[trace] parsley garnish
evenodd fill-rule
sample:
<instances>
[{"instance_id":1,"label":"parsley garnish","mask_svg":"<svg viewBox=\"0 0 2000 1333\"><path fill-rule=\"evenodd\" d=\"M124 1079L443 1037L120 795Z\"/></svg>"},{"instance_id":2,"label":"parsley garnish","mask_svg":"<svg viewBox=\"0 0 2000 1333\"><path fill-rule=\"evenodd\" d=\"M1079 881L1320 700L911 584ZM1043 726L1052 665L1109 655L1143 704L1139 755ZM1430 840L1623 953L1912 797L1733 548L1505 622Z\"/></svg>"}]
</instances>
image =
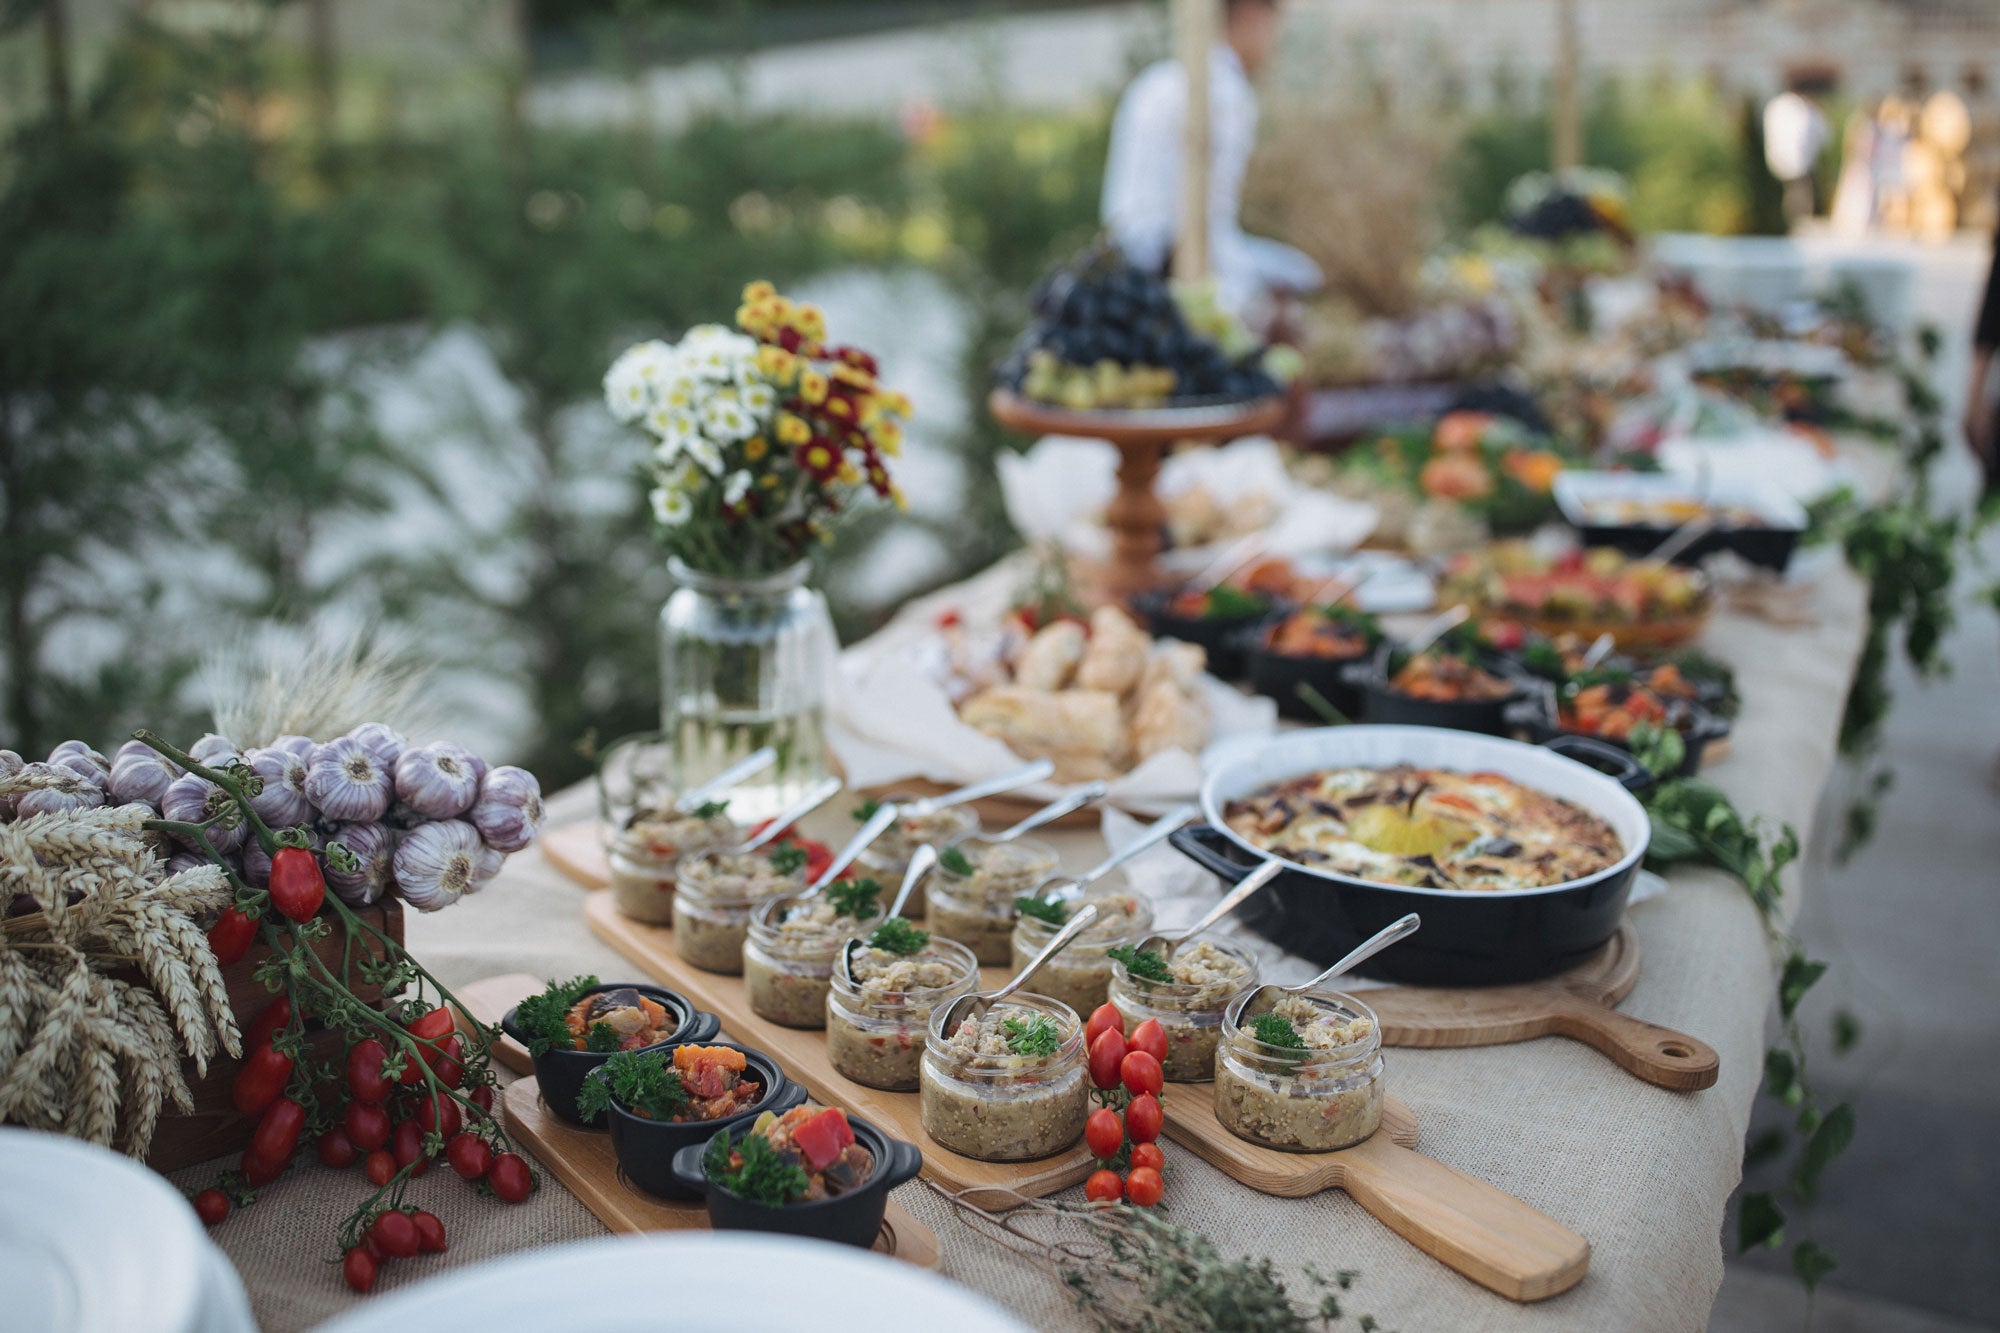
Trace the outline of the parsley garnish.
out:
<instances>
[{"instance_id":1,"label":"parsley garnish","mask_svg":"<svg viewBox=\"0 0 2000 1333\"><path fill-rule=\"evenodd\" d=\"M1263 615L1269 608L1268 600L1260 595L1243 591L1225 584L1209 589L1202 618L1245 619Z\"/></svg>"},{"instance_id":2,"label":"parsley garnish","mask_svg":"<svg viewBox=\"0 0 2000 1333\"><path fill-rule=\"evenodd\" d=\"M515 1023L525 1040L531 1055L539 1057L556 1048L574 1049L574 1038L568 1026L568 1013L586 992L599 984L594 974L559 983L551 982L544 991L521 1002L515 1012Z\"/></svg>"},{"instance_id":3,"label":"parsley garnish","mask_svg":"<svg viewBox=\"0 0 2000 1333\"><path fill-rule=\"evenodd\" d=\"M619 1051L622 1039L610 1024L603 1022L596 1022L589 1027L586 1037L585 1051L592 1053L606 1053Z\"/></svg>"},{"instance_id":4,"label":"parsley garnish","mask_svg":"<svg viewBox=\"0 0 2000 1333\"><path fill-rule=\"evenodd\" d=\"M873 878L862 878L838 880L826 890L827 900L835 907L837 916L861 920L873 915L879 908L880 885Z\"/></svg>"},{"instance_id":5,"label":"parsley garnish","mask_svg":"<svg viewBox=\"0 0 2000 1333\"><path fill-rule=\"evenodd\" d=\"M1009 1050L1018 1055L1043 1056L1055 1054L1061 1044L1061 1034L1054 1021L1048 1016L1038 1014L1026 1022L1011 1016L1002 1021L1001 1029Z\"/></svg>"},{"instance_id":6,"label":"parsley garnish","mask_svg":"<svg viewBox=\"0 0 2000 1333\"><path fill-rule=\"evenodd\" d=\"M729 804L729 798L719 800L712 800L701 803L692 813L694 818L705 820L717 818L725 813Z\"/></svg>"},{"instance_id":7,"label":"parsley garnish","mask_svg":"<svg viewBox=\"0 0 2000 1333\"><path fill-rule=\"evenodd\" d=\"M850 812L852 817L857 823L864 823L875 815L880 810L881 802L874 798L867 798Z\"/></svg>"},{"instance_id":8,"label":"parsley garnish","mask_svg":"<svg viewBox=\"0 0 2000 1333\"><path fill-rule=\"evenodd\" d=\"M1174 980L1164 958L1158 952L1150 950L1139 950L1135 945L1123 945L1112 948L1107 951L1109 957L1123 964L1131 977L1165 983Z\"/></svg>"},{"instance_id":9,"label":"parsley garnish","mask_svg":"<svg viewBox=\"0 0 2000 1333\"><path fill-rule=\"evenodd\" d=\"M771 865L782 874L791 875L803 868L809 859L806 850L794 843L787 842L781 844L772 851L769 858Z\"/></svg>"},{"instance_id":10,"label":"parsley garnish","mask_svg":"<svg viewBox=\"0 0 2000 1333\"><path fill-rule=\"evenodd\" d=\"M703 1160L707 1179L741 1198L775 1208L802 1199L811 1183L803 1166L780 1155L767 1138L753 1129L732 1147L729 1130L720 1131L710 1141Z\"/></svg>"},{"instance_id":11,"label":"parsley garnish","mask_svg":"<svg viewBox=\"0 0 2000 1333\"><path fill-rule=\"evenodd\" d=\"M1038 919L1054 926L1060 926L1067 921L1069 914L1068 906L1060 900L1048 899L1025 894L1015 899L1015 907L1020 914Z\"/></svg>"},{"instance_id":12,"label":"parsley garnish","mask_svg":"<svg viewBox=\"0 0 2000 1333\"><path fill-rule=\"evenodd\" d=\"M955 846L948 847L939 855L938 860L941 867L950 873L961 876L970 876L975 868L972 863L962 850Z\"/></svg>"},{"instance_id":13,"label":"parsley garnish","mask_svg":"<svg viewBox=\"0 0 2000 1333\"><path fill-rule=\"evenodd\" d=\"M1251 1024L1255 1038L1264 1045L1289 1050L1303 1051L1307 1048L1290 1020L1276 1013L1266 1013L1255 1016Z\"/></svg>"},{"instance_id":14,"label":"parsley garnish","mask_svg":"<svg viewBox=\"0 0 2000 1333\"><path fill-rule=\"evenodd\" d=\"M887 919L872 932L866 941L870 947L905 956L916 953L926 947L931 937L929 932L915 926L905 918L897 916Z\"/></svg>"},{"instance_id":15,"label":"parsley garnish","mask_svg":"<svg viewBox=\"0 0 2000 1333\"><path fill-rule=\"evenodd\" d=\"M595 1122L614 1101L630 1112L664 1124L690 1103L677 1071L670 1066L668 1057L659 1053L619 1052L584 1078L577 1099L578 1112L586 1121Z\"/></svg>"}]
</instances>

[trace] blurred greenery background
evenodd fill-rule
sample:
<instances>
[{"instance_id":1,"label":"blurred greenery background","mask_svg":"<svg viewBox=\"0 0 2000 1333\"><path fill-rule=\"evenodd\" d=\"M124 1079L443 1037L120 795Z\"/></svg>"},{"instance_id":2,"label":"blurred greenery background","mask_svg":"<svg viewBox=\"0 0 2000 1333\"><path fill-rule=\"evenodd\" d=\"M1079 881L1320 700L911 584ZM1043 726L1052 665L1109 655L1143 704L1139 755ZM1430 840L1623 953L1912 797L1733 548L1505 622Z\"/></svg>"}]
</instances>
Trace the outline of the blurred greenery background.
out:
<instances>
[{"instance_id":1,"label":"blurred greenery background","mask_svg":"<svg viewBox=\"0 0 2000 1333\"><path fill-rule=\"evenodd\" d=\"M658 705L653 621L667 590L634 474L644 446L614 429L597 396L601 371L624 344L727 315L751 277L787 284L849 270L923 273L963 322L962 421L941 440L965 473L963 506L925 518L946 558L925 576L936 583L983 566L1014 544L992 475L995 454L1016 446L974 410L1035 276L1092 235L1110 104L1064 113L1016 111L990 93L913 122L709 110L674 128L553 126L524 113L524 92L545 69L598 68L624 78L665 50L684 55L886 25L967 5L545 1L440 5L467 33L411 67L346 56L315 36L324 1L127 9L82 31L58 0L0 0L0 537L1 741L32 755L73 734L102 745L141 722L192 735L204 725L201 662L265 624L337 619L382 626L444 661L463 690L502 689L506 743L551 786L580 774L579 738L647 727ZM1740 231L1775 225L1753 125L1742 106L1690 86L1597 94L1586 125L1590 160L1629 173L1638 228ZM1343 107L1349 125L1419 124L1439 153L1426 197L1440 234L1492 219L1507 180L1546 163L1545 92L1525 88L1477 113L1445 96ZM848 576L885 534L885 514L854 521L829 553L827 583L844 636L861 634L887 612ZM476 342L489 382L474 396L425 378L420 368L452 339Z\"/></svg>"}]
</instances>

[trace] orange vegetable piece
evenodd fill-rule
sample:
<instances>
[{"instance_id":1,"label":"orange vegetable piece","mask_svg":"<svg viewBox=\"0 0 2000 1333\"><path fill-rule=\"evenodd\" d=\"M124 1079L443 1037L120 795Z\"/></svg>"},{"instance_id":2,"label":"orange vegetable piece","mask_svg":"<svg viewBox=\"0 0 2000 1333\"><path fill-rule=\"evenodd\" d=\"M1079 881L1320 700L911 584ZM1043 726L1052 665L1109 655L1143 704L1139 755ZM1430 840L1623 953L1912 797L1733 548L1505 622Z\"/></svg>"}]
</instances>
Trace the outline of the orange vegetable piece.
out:
<instances>
[{"instance_id":1,"label":"orange vegetable piece","mask_svg":"<svg viewBox=\"0 0 2000 1333\"><path fill-rule=\"evenodd\" d=\"M676 1047L673 1053L673 1062L676 1070L687 1071L704 1064L718 1065L726 1069L742 1072L747 1066L747 1059L743 1053L727 1047L689 1046Z\"/></svg>"}]
</instances>

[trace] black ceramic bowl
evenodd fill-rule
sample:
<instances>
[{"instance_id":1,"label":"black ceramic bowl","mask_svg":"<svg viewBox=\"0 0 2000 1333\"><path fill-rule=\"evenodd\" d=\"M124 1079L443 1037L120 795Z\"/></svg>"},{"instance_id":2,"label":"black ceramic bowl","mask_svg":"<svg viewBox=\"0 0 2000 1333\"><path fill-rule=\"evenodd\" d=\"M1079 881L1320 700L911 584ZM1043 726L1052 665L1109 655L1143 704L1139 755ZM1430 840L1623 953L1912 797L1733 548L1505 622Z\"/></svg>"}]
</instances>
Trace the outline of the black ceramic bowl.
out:
<instances>
[{"instance_id":1,"label":"black ceramic bowl","mask_svg":"<svg viewBox=\"0 0 2000 1333\"><path fill-rule=\"evenodd\" d=\"M1530 687L1500 655L1480 654L1479 667L1506 680L1514 687L1509 694L1492 700L1430 700L1411 697L1390 685L1390 661L1396 647L1385 643L1366 661L1349 665L1342 675L1360 699L1359 720L1370 724L1446 728L1501 737L1510 734L1509 710Z\"/></svg>"},{"instance_id":2,"label":"black ceramic bowl","mask_svg":"<svg viewBox=\"0 0 2000 1333\"><path fill-rule=\"evenodd\" d=\"M1537 889L1473 892L1381 885L1295 861L1238 910L1249 928L1318 964L1329 965L1375 932L1411 911L1421 914L1422 927L1415 935L1356 968L1363 975L1425 985L1482 985L1534 980L1561 972L1590 958L1615 932L1650 836L1648 816L1628 788L1644 785L1650 777L1628 754L1592 739L1563 735L1543 748L1505 739L1419 726L1354 726L1289 732L1223 760L1205 778L1200 800L1208 824L1179 829L1169 839L1183 854L1232 883L1271 859L1224 824L1226 804L1282 781L1328 768L1411 764L1465 771L1491 771L1577 804L1607 820L1626 850L1618 862L1586 878Z\"/></svg>"},{"instance_id":3,"label":"black ceramic bowl","mask_svg":"<svg viewBox=\"0 0 2000 1333\"><path fill-rule=\"evenodd\" d=\"M561 1119L573 1124L588 1124L577 1113L576 1100L584 1077L607 1060L610 1054L554 1049L533 1058L533 1067L544 1103ZM662 1005L670 1015L678 1015L680 1021L664 1040L642 1049L659 1049L685 1043L706 1041L720 1030L720 1021L715 1015L699 1010L687 998L672 990L643 983L608 983L589 988L584 995L619 989L632 989ZM505 1033L524 1046L530 1044L517 1025L515 1008L510 1008L501 1021Z\"/></svg>"},{"instance_id":4,"label":"black ceramic bowl","mask_svg":"<svg viewBox=\"0 0 2000 1333\"><path fill-rule=\"evenodd\" d=\"M1630 743L1615 738L1598 736L1563 726L1560 721L1558 701L1553 690L1544 688L1519 704L1509 715L1512 721L1523 728L1531 740L1545 744L1558 737L1584 738L1631 754ZM1685 754L1679 766L1670 773L1650 774L1653 779L1696 776L1708 743L1730 735L1732 723L1696 703L1679 702L1675 706L1681 715L1679 730L1685 743Z\"/></svg>"},{"instance_id":5,"label":"black ceramic bowl","mask_svg":"<svg viewBox=\"0 0 2000 1333\"><path fill-rule=\"evenodd\" d=\"M746 1077L754 1077L763 1085L763 1097L749 1108L719 1120L679 1123L654 1121L628 1112L614 1103L608 1116L609 1133L622 1172L633 1184L650 1193L674 1200L698 1200L701 1195L678 1182L672 1167L676 1153L689 1145L704 1146L719 1129L736 1125L768 1110L780 1115L807 1100L804 1088L791 1082L771 1057L757 1050L729 1043L698 1041L693 1044L720 1045L742 1052L747 1060ZM666 1047L660 1053L669 1056L673 1047Z\"/></svg>"},{"instance_id":6,"label":"black ceramic bowl","mask_svg":"<svg viewBox=\"0 0 2000 1333\"><path fill-rule=\"evenodd\" d=\"M1317 723L1329 721L1302 695L1300 686L1310 687L1348 719L1358 719L1363 704L1359 688L1346 679L1346 670L1361 663L1379 646L1379 634L1354 657L1331 657L1285 654L1267 648L1267 636L1294 612L1282 612L1238 631L1233 644L1245 663L1246 680L1254 692L1273 699L1281 716Z\"/></svg>"},{"instance_id":7,"label":"black ceramic bowl","mask_svg":"<svg viewBox=\"0 0 2000 1333\"><path fill-rule=\"evenodd\" d=\"M742 1199L707 1182L703 1166L706 1142L683 1147L673 1158L673 1174L684 1187L706 1197L711 1226L718 1230L755 1230L824 1240L871 1249L879 1235L890 1190L916 1177L922 1165L922 1152L914 1144L890 1138L864 1120L848 1116L857 1140L873 1154L876 1167L867 1182L857 1189L835 1198L774 1207ZM721 1131L736 1142L742 1134L732 1129Z\"/></svg>"},{"instance_id":8,"label":"black ceramic bowl","mask_svg":"<svg viewBox=\"0 0 2000 1333\"><path fill-rule=\"evenodd\" d=\"M1248 615L1191 617L1172 613L1168 607L1180 589L1162 589L1141 594L1133 599L1133 607L1147 627L1157 637L1172 638L1201 646L1207 652L1207 672L1220 679L1235 680L1243 673L1244 661L1236 635L1272 615L1290 610L1289 602L1263 594L1257 594L1263 605Z\"/></svg>"}]
</instances>

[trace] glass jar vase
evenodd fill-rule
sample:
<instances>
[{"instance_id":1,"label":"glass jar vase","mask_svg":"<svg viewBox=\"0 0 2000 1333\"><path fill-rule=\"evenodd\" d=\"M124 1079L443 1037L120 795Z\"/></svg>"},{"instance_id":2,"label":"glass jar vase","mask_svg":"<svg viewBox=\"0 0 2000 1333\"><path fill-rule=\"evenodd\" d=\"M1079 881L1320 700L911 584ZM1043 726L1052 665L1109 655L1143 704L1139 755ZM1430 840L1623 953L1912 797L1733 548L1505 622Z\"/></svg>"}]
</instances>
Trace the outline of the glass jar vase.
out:
<instances>
[{"instance_id":1,"label":"glass jar vase","mask_svg":"<svg viewBox=\"0 0 2000 1333\"><path fill-rule=\"evenodd\" d=\"M747 853L713 850L691 856L680 866L673 901L675 951L683 960L706 971L739 976L743 967L743 949L754 907L765 898L796 894L807 882L803 866L788 873L778 869L767 851Z\"/></svg>"},{"instance_id":2,"label":"glass jar vase","mask_svg":"<svg viewBox=\"0 0 2000 1333\"><path fill-rule=\"evenodd\" d=\"M1149 899L1131 891L1088 895L1069 904L1072 913L1087 902L1098 906L1099 919L1041 968L1034 978L1039 991L1069 1005L1080 1015L1086 1016L1107 1001L1113 965L1109 949L1136 944L1152 931L1153 914ZM1018 917L1011 936L1010 965L1017 971L1042 951L1062 926L1024 913Z\"/></svg>"},{"instance_id":3,"label":"glass jar vase","mask_svg":"<svg viewBox=\"0 0 2000 1333\"><path fill-rule=\"evenodd\" d=\"M1167 1052L1162 1064L1167 1082L1204 1082L1212 1080L1225 1011L1234 997L1255 980L1255 961L1245 948L1216 940L1202 940L1180 947L1169 967L1176 980L1160 981L1133 975L1122 961L1113 959L1107 999L1119 1010L1126 1034L1148 1019L1158 1021L1167 1039Z\"/></svg>"},{"instance_id":4,"label":"glass jar vase","mask_svg":"<svg viewBox=\"0 0 2000 1333\"><path fill-rule=\"evenodd\" d=\"M916 1091L920 1085L919 1071L932 1012L973 989L978 983L978 964L970 950L951 940L934 937L924 949L906 959L882 958L891 969L907 961L912 975L908 981L864 975L860 986L849 985L836 964L827 1001L827 1050L833 1069L859 1084L891 1091ZM924 972L935 972L945 979L930 985ZM906 989L888 989L901 983Z\"/></svg>"},{"instance_id":5,"label":"glass jar vase","mask_svg":"<svg viewBox=\"0 0 2000 1333\"><path fill-rule=\"evenodd\" d=\"M1327 1152L1349 1147L1370 1137L1380 1125L1383 1106L1381 1035L1373 1010L1349 995L1324 989L1303 995L1313 1019L1299 1027L1330 1029L1345 1039L1328 1046L1313 1031L1304 1031L1305 1047L1269 1045L1238 1024L1237 1004L1225 1016L1216 1057L1214 1107L1218 1121L1237 1136L1264 1147L1293 1152Z\"/></svg>"},{"instance_id":6,"label":"glass jar vase","mask_svg":"<svg viewBox=\"0 0 2000 1333\"><path fill-rule=\"evenodd\" d=\"M777 815L828 773L823 719L838 646L824 597L808 585L809 561L762 577L740 577L701 572L675 557L668 567L678 586L660 611L662 728L671 746L674 787L691 789L762 746L777 752L777 762L732 789L728 813L742 824Z\"/></svg>"},{"instance_id":7,"label":"glass jar vase","mask_svg":"<svg viewBox=\"0 0 2000 1333\"><path fill-rule=\"evenodd\" d=\"M1046 1017L1056 1028L1057 1044L1052 1053L1023 1055L981 1050L983 1034L976 1031L954 1042L941 1030L949 1005L941 1004L934 1009L920 1066L920 1117L925 1132L943 1148L983 1161L1023 1161L1047 1157L1068 1149L1080 1139L1089 1109L1090 1087L1086 1072L1082 1021L1065 1003L1041 995L1018 993L992 1007L987 1022L997 1026L1010 1018L1025 1024Z\"/></svg>"}]
</instances>

